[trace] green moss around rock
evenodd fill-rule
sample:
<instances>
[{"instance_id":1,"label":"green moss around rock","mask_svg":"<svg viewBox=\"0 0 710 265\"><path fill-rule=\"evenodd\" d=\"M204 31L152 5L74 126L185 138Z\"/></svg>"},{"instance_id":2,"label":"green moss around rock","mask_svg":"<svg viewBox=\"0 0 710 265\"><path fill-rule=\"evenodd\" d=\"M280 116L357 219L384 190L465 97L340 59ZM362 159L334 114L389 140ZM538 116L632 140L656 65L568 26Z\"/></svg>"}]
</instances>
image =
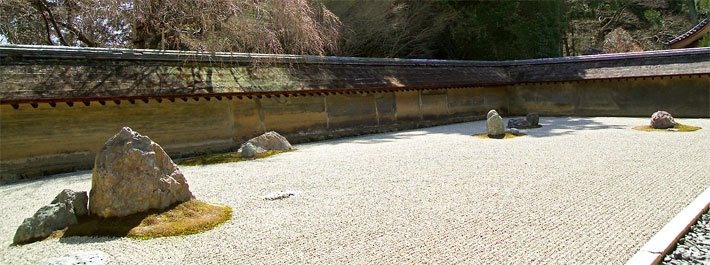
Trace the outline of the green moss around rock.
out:
<instances>
[{"instance_id":1,"label":"green moss around rock","mask_svg":"<svg viewBox=\"0 0 710 265\"><path fill-rule=\"evenodd\" d=\"M258 154L253 158L242 158L239 153L233 153L214 155L210 155L204 156L188 159L182 160L177 162L178 165L189 166L206 165L224 163L236 162L252 160L257 159L264 158L281 153L290 152L295 150L287 150L283 151L279 150L270 150L263 153Z\"/></svg>"},{"instance_id":2,"label":"green moss around rock","mask_svg":"<svg viewBox=\"0 0 710 265\"><path fill-rule=\"evenodd\" d=\"M213 204L193 199L173 206L164 210L135 214L123 217L113 218L103 218L96 216L84 216L79 218L78 223L60 231L56 231L50 238L81 236L102 236L127 237L141 239L148 239L160 237L186 235L208 231L232 218L232 209L228 206Z\"/></svg>"},{"instance_id":3,"label":"green moss around rock","mask_svg":"<svg viewBox=\"0 0 710 265\"><path fill-rule=\"evenodd\" d=\"M505 133L505 135L498 137L492 137L487 134L479 134L474 135L472 136L480 138L485 139L509 139L521 137L526 135L516 135L509 133Z\"/></svg>"},{"instance_id":4,"label":"green moss around rock","mask_svg":"<svg viewBox=\"0 0 710 265\"><path fill-rule=\"evenodd\" d=\"M673 127L675 128L661 129L656 129L650 126L651 125L646 125L633 127L634 130L650 132L689 132L696 131L702 129L701 127L691 126L678 123Z\"/></svg>"}]
</instances>

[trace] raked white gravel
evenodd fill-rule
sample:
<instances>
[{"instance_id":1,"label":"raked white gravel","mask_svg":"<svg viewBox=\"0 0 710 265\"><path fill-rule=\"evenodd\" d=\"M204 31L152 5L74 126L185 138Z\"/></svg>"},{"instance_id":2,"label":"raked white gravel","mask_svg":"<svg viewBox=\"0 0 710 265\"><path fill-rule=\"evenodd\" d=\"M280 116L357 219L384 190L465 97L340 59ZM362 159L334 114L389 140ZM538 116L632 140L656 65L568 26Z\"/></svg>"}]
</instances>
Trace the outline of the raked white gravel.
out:
<instances>
[{"instance_id":1,"label":"raked white gravel","mask_svg":"<svg viewBox=\"0 0 710 265\"><path fill-rule=\"evenodd\" d=\"M35 264L50 257L59 257L79 251L99 250L109 254L111 264L219 264L332 263L381 264L404 263L529 263L594 264L623 263L671 218L710 184L710 119L679 119L682 123L704 127L701 131L665 133L636 131L630 128L649 122L642 118L544 118L540 119L544 128L529 130L530 136L502 140L477 138L470 135L485 132L485 121L475 122L298 145L298 150L259 160L206 166L181 167L193 192L199 199L231 206L234 211L233 219L211 231L195 235L144 240L101 237L80 237L49 240L22 246L10 246L16 227L63 189L90 190L91 173L87 171L60 175L50 178L0 186L3 202L0 206L0 264ZM296 191L297 195L279 200L264 200L266 195L279 191Z\"/></svg>"}]
</instances>

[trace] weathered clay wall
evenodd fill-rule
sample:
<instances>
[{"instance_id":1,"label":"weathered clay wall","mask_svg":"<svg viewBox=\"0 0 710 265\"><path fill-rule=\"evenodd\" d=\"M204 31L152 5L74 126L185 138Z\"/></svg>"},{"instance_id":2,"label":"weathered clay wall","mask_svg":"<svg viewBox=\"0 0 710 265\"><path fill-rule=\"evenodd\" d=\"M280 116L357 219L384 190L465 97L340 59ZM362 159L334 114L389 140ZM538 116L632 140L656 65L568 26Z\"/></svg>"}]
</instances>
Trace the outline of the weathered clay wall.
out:
<instances>
[{"instance_id":1,"label":"weathered clay wall","mask_svg":"<svg viewBox=\"0 0 710 265\"><path fill-rule=\"evenodd\" d=\"M112 101L105 104L77 104L71 107L65 104L58 104L54 107L42 102L35 108L25 105L17 109L7 105L0 105L0 182L83 169L91 169L96 154L106 140L125 125L157 141L174 158L210 153L233 151L242 143L252 137L271 130L281 133L293 142L300 142L379 132L398 130L480 119L491 108L506 110L505 88L500 87L441 89L415 91L322 95L291 97L212 99L164 101L160 102L122 101L118 104Z\"/></svg>"},{"instance_id":2,"label":"weathered clay wall","mask_svg":"<svg viewBox=\"0 0 710 265\"><path fill-rule=\"evenodd\" d=\"M126 125L160 143L173 158L236 150L240 144L252 137L271 130L281 133L294 142L300 142L482 119L489 109L497 109L504 115L523 115L530 111L550 116L647 116L659 109L667 110L679 117L710 117L710 48L699 49L498 62L381 59L237 54L200 54L188 52L19 46L0 46L0 183L25 178L91 168L96 153L106 140ZM252 65L253 57L270 60L268 64Z\"/></svg>"},{"instance_id":3,"label":"weathered clay wall","mask_svg":"<svg viewBox=\"0 0 710 265\"><path fill-rule=\"evenodd\" d=\"M508 96L510 112L514 114L522 115L528 112L534 112L549 116L633 116L648 117L657 110L666 110L678 117L710 117L710 75L696 75L694 76L684 76L603 80L578 82L542 83L512 85L508 87Z\"/></svg>"},{"instance_id":4,"label":"weathered clay wall","mask_svg":"<svg viewBox=\"0 0 710 265\"><path fill-rule=\"evenodd\" d=\"M4 179L12 179L63 172L74 169L90 169L96 153L105 141L122 127L127 126L149 136L169 150L174 155L194 153L196 148L199 152L224 151L233 146L233 121L228 102L212 100L196 102L192 101L184 102L180 101L159 103L153 102L146 103L139 101L134 104L123 102L119 105L112 103L104 105L94 104L87 106L79 104L72 107L62 104L52 107L47 104L41 104L36 108L24 108L14 109L8 105L0 105L0 132L2 136L0 147L0 176Z\"/></svg>"}]
</instances>

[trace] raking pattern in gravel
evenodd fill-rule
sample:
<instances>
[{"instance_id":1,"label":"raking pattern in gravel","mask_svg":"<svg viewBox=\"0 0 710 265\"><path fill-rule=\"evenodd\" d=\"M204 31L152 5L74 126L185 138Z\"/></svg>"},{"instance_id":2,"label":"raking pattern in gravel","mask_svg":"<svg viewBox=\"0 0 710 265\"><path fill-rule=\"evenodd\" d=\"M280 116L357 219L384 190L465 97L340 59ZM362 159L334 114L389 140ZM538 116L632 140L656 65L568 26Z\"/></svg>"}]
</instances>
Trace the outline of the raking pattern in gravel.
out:
<instances>
[{"instance_id":1,"label":"raking pattern in gravel","mask_svg":"<svg viewBox=\"0 0 710 265\"><path fill-rule=\"evenodd\" d=\"M142 241L129 239L79 237L44 241L22 246L9 246L17 226L63 189L89 190L90 172L67 174L50 179L0 186L4 201L0 207L0 264L34 264L41 260L83 250L98 250L109 253L111 261L119 264L330 263L382 264L401 263L518 263L598 264L623 263L674 216L710 184L710 119L678 119L685 123L706 128L691 133L651 133L630 129L649 120L640 118L542 118L540 123L546 127L528 130L529 136L501 140L479 139L470 135L485 132L485 121L321 142L295 146L300 150L254 161L204 166L181 167L194 194L202 200L229 205L233 208L233 219L207 233ZM283 190L298 190L300 194L283 200L264 200L264 194Z\"/></svg>"}]
</instances>

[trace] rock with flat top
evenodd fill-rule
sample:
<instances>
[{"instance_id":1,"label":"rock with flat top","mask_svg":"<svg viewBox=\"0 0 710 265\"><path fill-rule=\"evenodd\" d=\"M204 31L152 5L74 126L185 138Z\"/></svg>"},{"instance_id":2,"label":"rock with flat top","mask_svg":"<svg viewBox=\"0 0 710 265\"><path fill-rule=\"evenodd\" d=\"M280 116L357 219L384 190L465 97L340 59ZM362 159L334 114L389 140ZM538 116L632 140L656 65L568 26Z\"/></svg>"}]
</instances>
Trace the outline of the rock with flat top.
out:
<instances>
[{"instance_id":1,"label":"rock with flat top","mask_svg":"<svg viewBox=\"0 0 710 265\"><path fill-rule=\"evenodd\" d=\"M104 218L125 216L154 209L164 209L171 205L189 200L193 197L185 178L177 166L162 148L148 137L140 134L125 126L106 142L96 158L92 179L92 186L89 198L89 209L90 213Z\"/></svg>"}]
</instances>

